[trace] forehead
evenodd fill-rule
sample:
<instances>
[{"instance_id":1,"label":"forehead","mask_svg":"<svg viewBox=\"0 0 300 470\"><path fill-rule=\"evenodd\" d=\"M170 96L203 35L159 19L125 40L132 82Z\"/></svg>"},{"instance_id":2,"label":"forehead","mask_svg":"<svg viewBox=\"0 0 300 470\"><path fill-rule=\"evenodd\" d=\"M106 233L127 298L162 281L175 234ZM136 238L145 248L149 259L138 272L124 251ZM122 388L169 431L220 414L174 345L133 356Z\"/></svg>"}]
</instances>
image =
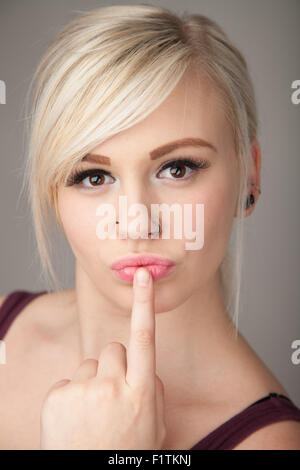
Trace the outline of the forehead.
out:
<instances>
[{"instance_id":1,"label":"forehead","mask_svg":"<svg viewBox=\"0 0 300 470\"><path fill-rule=\"evenodd\" d=\"M173 141L188 137L198 137L213 144L217 149L233 145L231 131L226 119L221 98L219 94L209 81L196 69L190 67L185 73L172 92L154 111L141 121L133 126L113 136L93 149L93 153L97 153L114 156L118 156L119 149L126 149L126 153L135 154L145 152L150 153L152 149Z\"/></svg>"}]
</instances>

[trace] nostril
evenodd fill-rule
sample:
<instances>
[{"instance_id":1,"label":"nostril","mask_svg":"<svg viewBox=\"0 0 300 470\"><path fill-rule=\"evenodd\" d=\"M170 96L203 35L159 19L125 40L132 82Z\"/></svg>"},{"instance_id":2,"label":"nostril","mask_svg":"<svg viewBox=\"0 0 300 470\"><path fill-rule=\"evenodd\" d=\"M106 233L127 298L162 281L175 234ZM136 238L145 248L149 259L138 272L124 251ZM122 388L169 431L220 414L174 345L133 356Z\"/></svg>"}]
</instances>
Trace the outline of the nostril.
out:
<instances>
[{"instance_id":1,"label":"nostril","mask_svg":"<svg viewBox=\"0 0 300 470\"><path fill-rule=\"evenodd\" d=\"M161 232L161 225L159 222L158 227L158 229L153 231L154 232L150 232L152 231L148 232L148 235L159 235ZM116 224L119 224L119 221L116 221Z\"/></svg>"}]
</instances>

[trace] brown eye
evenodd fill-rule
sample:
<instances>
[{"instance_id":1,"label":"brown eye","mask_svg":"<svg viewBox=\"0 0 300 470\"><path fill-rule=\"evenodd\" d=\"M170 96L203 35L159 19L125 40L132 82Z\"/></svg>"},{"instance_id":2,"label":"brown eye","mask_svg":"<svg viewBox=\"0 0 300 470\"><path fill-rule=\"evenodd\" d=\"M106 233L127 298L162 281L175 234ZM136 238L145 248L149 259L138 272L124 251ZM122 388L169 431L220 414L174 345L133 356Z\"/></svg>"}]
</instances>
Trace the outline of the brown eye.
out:
<instances>
[{"instance_id":1,"label":"brown eye","mask_svg":"<svg viewBox=\"0 0 300 470\"><path fill-rule=\"evenodd\" d=\"M100 175L89 176L89 178L88 176L89 182L92 186L97 186L102 185L105 179L103 174Z\"/></svg>"},{"instance_id":2,"label":"brown eye","mask_svg":"<svg viewBox=\"0 0 300 470\"><path fill-rule=\"evenodd\" d=\"M180 164L176 163L177 164L173 164L170 168L170 172L172 176L176 178L180 178L184 176L186 172L185 165Z\"/></svg>"},{"instance_id":3,"label":"brown eye","mask_svg":"<svg viewBox=\"0 0 300 470\"><path fill-rule=\"evenodd\" d=\"M109 178L114 181L110 173L100 169L91 169L83 171L77 171L69 177L67 181L66 186L81 185L86 188L90 188L94 187L105 186L106 184L106 179Z\"/></svg>"},{"instance_id":4,"label":"brown eye","mask_svg":"<svg viewBox=\"0 0 300 470\"><path fill-rule=\"evenodd\" d=\"M159 172L157 177L165 179L165 175L169 179L173 179L184 180L182 181L188 180L190 176L201 170L204 170L210 167L210 162L206 160L201 159L197 159L193 157L187 157L183 158L177 158L165 163ZM165 173L164 177L162 175ZM169 176L171 172L171 177Z\"/></svg>"}]
</instances>

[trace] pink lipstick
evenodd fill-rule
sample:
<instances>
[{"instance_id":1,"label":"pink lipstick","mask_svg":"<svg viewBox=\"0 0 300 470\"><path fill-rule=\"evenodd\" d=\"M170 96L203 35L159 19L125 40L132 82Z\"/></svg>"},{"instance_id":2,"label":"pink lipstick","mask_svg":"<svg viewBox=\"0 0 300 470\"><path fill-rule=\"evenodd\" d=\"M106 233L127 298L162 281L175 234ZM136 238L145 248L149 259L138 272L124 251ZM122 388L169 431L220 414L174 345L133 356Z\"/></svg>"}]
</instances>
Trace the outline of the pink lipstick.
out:
<instances>
[{"instance_id":1,"label":"pink lipstick","mask_svg":"<svg viewBox=\"0 0 300 470\"><path fill-rule=\"evenodd\" d=\"M111 269L115 271L118 278L126 281L133 282L135 272L139 267L144 266L148 269L154 280L158 280L164 278L170 274L175 269L175 265L172 261L167 259L152 255L144 254L133 256L128 256L120 259L115 262L111 264Z\"/></svg>"}]
</instances>

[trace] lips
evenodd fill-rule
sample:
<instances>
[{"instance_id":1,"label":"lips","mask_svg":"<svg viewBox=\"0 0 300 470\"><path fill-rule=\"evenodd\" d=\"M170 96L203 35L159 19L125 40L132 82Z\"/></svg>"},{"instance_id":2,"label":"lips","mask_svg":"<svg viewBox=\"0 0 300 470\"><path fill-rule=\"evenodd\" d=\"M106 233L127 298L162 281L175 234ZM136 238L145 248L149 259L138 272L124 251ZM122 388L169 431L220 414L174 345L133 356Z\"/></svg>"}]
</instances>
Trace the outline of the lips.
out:
<instances>
[{"instance_id":1,"label":"lips","mask_svg":"<svg viewBox=\"0 0 300 470\"><path fill-rule=\"evenodd\" d=\"M129 256L120 259L115 262L111 264L111 269L115 271L116 275L118 278L126 281L133 282L134 274L137 269L142 266L146 266L153 278L153 280L158 280L163 278L169 275L173 271L175 267L174 262L168 259L155 256L151 255L144 254L144 255L133 256Z\"/></svg>"}]
</instances>

